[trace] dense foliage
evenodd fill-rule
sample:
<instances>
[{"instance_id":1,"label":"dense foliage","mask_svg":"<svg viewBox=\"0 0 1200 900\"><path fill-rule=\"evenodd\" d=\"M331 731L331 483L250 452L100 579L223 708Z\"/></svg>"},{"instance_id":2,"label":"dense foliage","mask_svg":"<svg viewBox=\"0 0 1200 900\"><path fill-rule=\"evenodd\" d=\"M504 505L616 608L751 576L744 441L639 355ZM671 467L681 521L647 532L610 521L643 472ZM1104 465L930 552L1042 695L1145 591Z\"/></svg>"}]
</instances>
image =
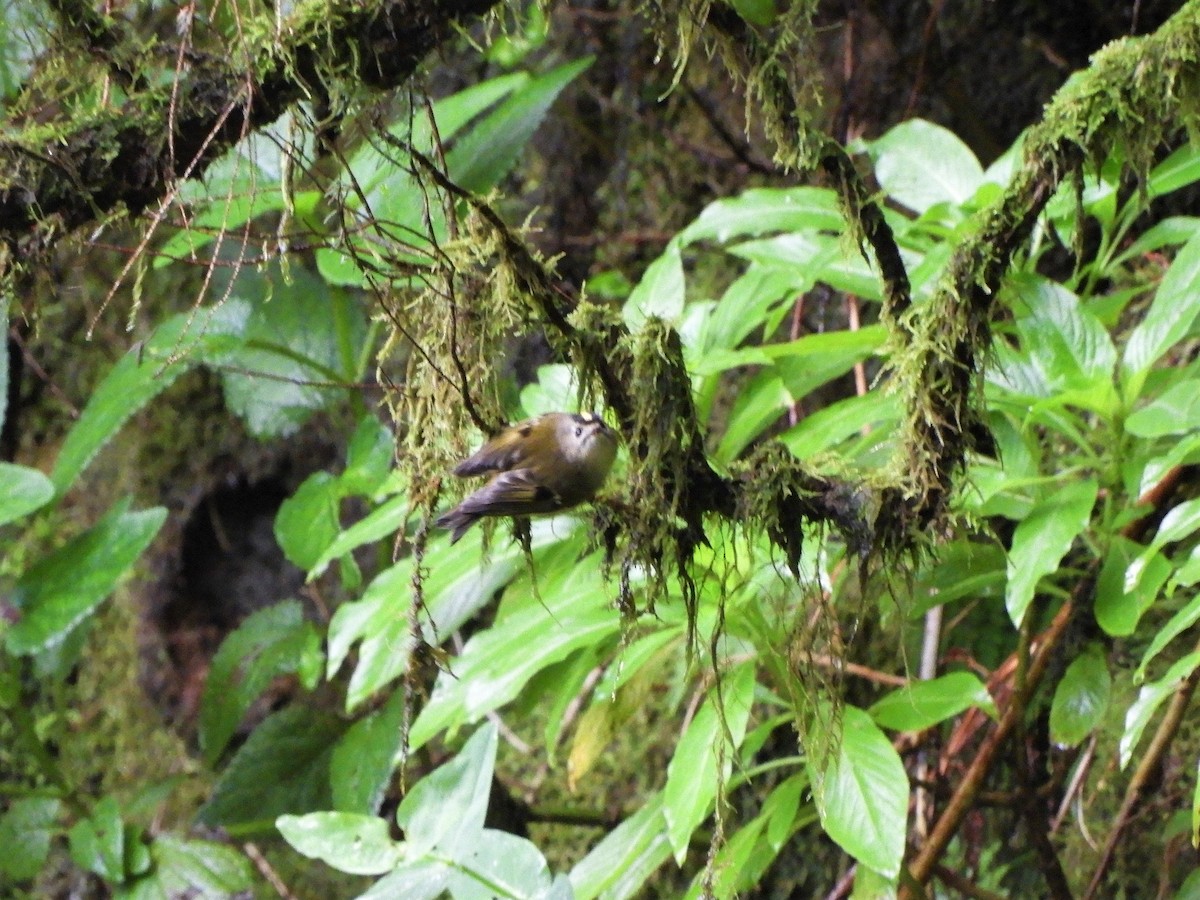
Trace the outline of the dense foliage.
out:
<instances>
[{"instance_id":1,"label":"dense foliage","mask_svg":"<svg viewBox=\"0 0 1200 900\"><path fill-rule=\"evenodd\" d=\"M272 871L251 842L277 842L305 882L319 869L349 895L410 898L700 896L828 893L850 867L859 896L887 895L933 877L1009 894L1097 895L1116 854L1142 852L1128 825L1162 769L1174 774L1154 806L1156 853L1198 836L1195 738L1181 727L1200 665L1191 629L1200 618L1200 503L1189 490L1200 454L1193 345L1200 306L1200 218L1158 212L1200 180L1200 152L1123 149L1078 165L1004 264L988 325L968 336L921 317L960 285L957 253L999 217L1023 172L1040 165L1021 141L988 168L950 131L916 118L846 149L879 182L881 219L906 269L907 310L893 305L902 288L875 263L880 231L867 234L843 187L752 187L718 200L666 241L635 284L614 271L596 272L562 310L544 301L552 267L532 252L496 197L560 95L588 78L590 59L526 66L525 52L545 39L545 18L534 13L489 52L502 73L429 102L398 98L379 130L310 167L317 140L300 114L249 136L181 191L187 219L170 228L155 220L131 263L164 271L212 260L191 308L153 312L141 339L95 385L48 468L0 462L5 587L0 594L0 690L6 771L0 774L0 878L35 893L70 864L121 897L235 896ZM84 526L65 512L104 447L184 375L203 371L220 384L227 410L261 441L286 441L320 414L336 429L339 464L310 473L277 510L273 536L307 585L242 617L210 660L196 723L196 757L212 784L189 829L160 828L155 814L180 787L176 780L109 790L72 781L58 750L84 741L68 686L92 657L97 614L162 529L168 510L120 501ZM594 407L625 432L617 470L594 507L530 523L497 523L453 545L430 522L465 486L441 475L493 425L580 405ZM986 438L972 433L945 504L898 549L892 519L928 459L912 456L923 372L914 359L961 363ZM516 334L546 330L553 360L522 379L501 364ZM250 260L250 234L274 236L269 262ZM770 25L775 10L735 3L743 22ZM1195 892L1198 879L1181 865L1163 884ZM806 330L805 304L822 308L823 326ZM947 434L969 422L935 421L930 430ZM263 705L286 682L287 702Z\"/></svg>"}]
</instances>

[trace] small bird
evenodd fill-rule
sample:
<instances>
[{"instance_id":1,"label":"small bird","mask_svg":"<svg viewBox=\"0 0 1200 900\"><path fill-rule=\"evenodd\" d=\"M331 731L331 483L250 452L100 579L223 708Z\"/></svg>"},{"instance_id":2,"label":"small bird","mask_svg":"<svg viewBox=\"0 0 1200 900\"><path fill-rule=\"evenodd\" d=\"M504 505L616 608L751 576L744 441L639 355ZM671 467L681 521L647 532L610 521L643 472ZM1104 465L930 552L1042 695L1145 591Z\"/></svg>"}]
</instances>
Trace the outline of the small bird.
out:
<instances>
[{"instance_id":1,"label":"small bird","mask_svg":"<svg viewBox=\"0 0 1200 900\"><path fill-rule=\"evenodd\" d=\"M521 516L557 512L577 505L592 498L606 479L617 451L617 435L596 415L555 412L542 415L506 428L453 470L455 475L463 477L495 472L495 476L483 487L465 498L459 505L436 520L437 526L452 530L451 543L457 542L474 523L484 516Z\"/></svg>"}]
</instances>

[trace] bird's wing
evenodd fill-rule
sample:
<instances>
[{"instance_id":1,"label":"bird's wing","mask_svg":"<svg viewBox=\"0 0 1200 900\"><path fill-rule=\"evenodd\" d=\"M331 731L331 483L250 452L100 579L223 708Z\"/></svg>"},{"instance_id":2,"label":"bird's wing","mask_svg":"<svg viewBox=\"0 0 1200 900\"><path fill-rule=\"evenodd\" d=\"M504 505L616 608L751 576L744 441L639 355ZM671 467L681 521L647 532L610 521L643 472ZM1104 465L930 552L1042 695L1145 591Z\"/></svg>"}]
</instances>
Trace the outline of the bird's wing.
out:
<instances>
[{"instance_id":1,"label":"bird's wing","mask_svg":"<svg viewBox=\"0 0 1200 900\"><path fill-rule=\"evenodd\" d=\"M537 481L529 469L516 469L500 473L486 485L465 499L459 507L464 513L475 516L527 515L532 513L551 512L561 507L561 500L554 492Z\"/></svg>"},{"instance_id":2,"label":"bird's wing","mask_svg":"<svg viewBox=\"0 0 1200 900\"><path fill-rule=\"evenodd\" d=\"M472 476L494 471L503 471L512 469L520 463L527 446L524 439L528 438L533 419L504 431L486 443L471 456L457 465L453 471L455 475L463 477Z\"/></svg>"}]
</instances>

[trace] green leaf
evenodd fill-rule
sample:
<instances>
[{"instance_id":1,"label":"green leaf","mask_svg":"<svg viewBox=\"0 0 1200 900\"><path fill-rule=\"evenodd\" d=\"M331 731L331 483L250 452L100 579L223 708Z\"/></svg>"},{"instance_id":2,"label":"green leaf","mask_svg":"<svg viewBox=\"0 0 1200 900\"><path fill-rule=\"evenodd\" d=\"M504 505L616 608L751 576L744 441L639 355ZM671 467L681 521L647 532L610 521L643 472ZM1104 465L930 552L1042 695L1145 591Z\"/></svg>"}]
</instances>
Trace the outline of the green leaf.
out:
<instances>
[{"instance_id":1,"label":"green leaf","mask_svg":"<svg viewBox=\"0 0 1200 900\"><path fill-rule=\"evenodd\" d=\"M231 338L221 329L213 329L215 312L203 308L194 313L179 314L161 325L147 341L126 353L93 390L82 413L68 434L60 450L51 476L57 495L62 496L100 450L128 419L196 363L195 350L229 345Z\"/></svg>"},{"instance_id":2,"label":"green leaf","mask_svg":"<svg viewBox=\"0 0 1200 900\"><path fill-rule=\"evenodd\" d=\"M297 851L308 858L320 860L339 871L357 875L378 875L391 871L404 857L403 847L390 838L386 821L376 816L341 812L314 812L302 816L284 815L276 819L276 826L286 841Z\"/></svg>"},{"instance_id":3,"label":"green leaf","mask_svg":"<svg viewBox=\"0 0 1200 900\"><path fill-rule=\"evenodd\" d=\"M1156 630L1153 637L1144 653L1141 661L1134 673L1133 680L1135 684L1140 684L1144 679L1148 665L1172 640L1200 620L1200 594L1190 600L1185 606L1172 615L1166 624Z\"/></svg>"},{"instance_id":4,"label":"green leaf","mask_svg":"<svg viewBox=\"0 0 1200 900\"><path fill-rule=\"evenodd\" d=\"M805 459L832 448L845 439L870 428L895 423L902 413L897 395L875 390L864 395L851 397L828 405L806 416L802 420L779 436L779 440L798 458ZM878 429L880 440L885 440L892 429Z\"/></svg>"},{"instance_id":5,"label":"green leaf","mask_svg":"<svg viewBox=\"0 0 1200 900\"><path fill-rule=\"evenodd\" d=\"M932 679L915 681L886 695L874 704L868 711L876 723L883 727L901 731L921 731L956 715L969 708L979 707L994 718L998 715L994 702L986 687L978 677L970 672L960 671Z\"/></svg>"},{"instance_id":6,"label":"green leaf","mask_svg":"<svg viewBox=\"0 0 1200 900\"><path fill-rule=\"evenodd\" d=\"M1141 736L1158 707L1173 694L1183 680L1189 677L1200 664L1200 652L1193 652L1176 661L1159 681L1144 685L1140 690L1137 698L1126 713L1124 730L1119 742L1120 767L1127 767Z\"/></svg>"},{"instance_id":7,"label":"green leaf","mask_svg":"<svg viewBox=\"0 0 1200 900\"><path fill-rule=\"evenodd\" d=\"M662 794L654 794L647 798L641 808L626 818L612 830L581 860L572 868L569 878L577 900L590 900L600 896L617 898L632 897L644 890L645 882L671 855L671 846L664 827Z\"/></svg>"},{"instance_id":8,"label":"green leaf","mask_svg":"<svg viewBox=\"0 0 1200 900\"><path fill-rule=\"evenodd\" d=\"M821 385L851 370L856 363L863 361L882 348L887 338L886 331L882 326L872 325L853 331L835 331L810 335L786 343L766 345L761 348L775 361L776 370L790 393L797 398L802 398Z\"/></svg>"},{"instance_id":9,"label":"green leaf","mask_svg":"<svg viewBox=\"0 0 1200 900\"><path fill-rule=\"evenodd\" d=\"M801 797L809 791L808 774L802 771L791 776L775 787L764 801L760 814L737 830L718 851L714 865L715 877L712 887L712 895L718 897L733 897L742 892L752 891L786 844L799 829L816 821L817 817L811 801L801 805ZM704 895L705 872L701 870L693 881L685 900L700 900Z\"/></svg>"},{"instance_id":10,"label":"green leaf","mask_svg":"<svg viewBox=\"0 0 1200 900\"><path fill-rule=\"evenodd\" d=\"M329 632L329 675L339 669L354 642L360 641L357 663L346 692L347 711L353 710L405 672L412 643L408 614L411 597L411 558L407 558L376 576L359 601L340 605L331 622ZM479 546L465 540L453 545L443 541L429 545L424 561L429 573L424 581L425 609L420 622L425 640L437 643L437 635L451 634L511 580L523 562L520 548L514 543L493 554L489 563L481 566ZM546 527L551 523L541 522L534 529L534 549L543 547L551 536Z\"/></svg>"},{"instance_id":11,"label":"green leaf","mask_svg":"<svg viewBox=\"0 0 1200 900\"><path fill-rule=\"evenodd\" d=\"M877 302L882 298L879 279L867 262L858 255L847 255L838 236L804 232L785 234L770 238L748 241L728 248L729 253L767 267L786 267L810 280L825 282L835 289Z\"/></svg>"},{"instance_id":12,"label":"green leaf","mask_svg":"<svg viewBox=\"0 0 1200 900\"><path fill-rule=\"evenodd\" d=\"M1110 700L1111 690L1111 676L1101 648L1093 643L1070 663L1055 692L1049 719L1051 739L1059 746L1076 746L1101 725Z\"/></svg>"},{"instance_id":13,"label":"green leaf","mask_svg":"<svg viewBox=\"0 0 1200 900\"><path fill-rule=\"evenodd\" d=\"M1133 634L1142 615L1148 610L1171 573L1171 564L1152 547L1145 548L1117 534L1110 544L1097 580L1096 597L1093 606L1096 621L1107 634L1117 637L1129 636Z\"/></svg>"},{"instance_id":14,"label":"green leaf","mask_svg":"<svg viewBox=\"0 0 1200 900\"><path fill-rule=\"evenodd\" d=\"M1007 569L1006 607L1013 622L1018 628L1033 597L1039 580L1045 575L1055 572L1077 536L1087 527L1098 490L1096 480L1089 479L1066 484L1038 502L1028 516L1018 524L1013 536Z\"/></svg>"},{"instance_id":15,"label":"green leaf","mask_svg":"<svg viewBox=\"0 0 1200 900\"><path fill-rule=\"evenodd\" d=\"M667 825L667 832L677 863L682 864L693 832L709 814L715 797L719 780L728 778L737 749L743 740L753 698L755 666L752 661L740 665L723 676L722 691L712 690L680 740L667 770L667 779L663 791L663 810Z\"/></svg>"},{"instance_id":16,"label":"green leaf","mask_svg":"<svg viewBox=\"0 0 1200 900\"><path fill-rule=\"evenodd\" d=\"M973 153L955 134L940 126L920 119L910 119L894 127L867 147L875 164L875 174L885 193L920 215L940 202L960 206L972 197L983 181L982 168Z\"/></svg>"},{"instance_id":17,"label":"green leaf","mask_svg":"<svg viewBox=\"0 0 1200 900\"><path fill-rule=\"evenodd\" d=\"M384 706L352 725L334 748L331 764L332 797L335 809L346 812L377 813L391 778L401 746L405 708L405 690L398 688Z\"/></svg>"},{"instance_id":18,"label":"green leaf","mask_svg":"<svg viewBox=\"0 0 1200 900\"><path fill-rule=\"evenodd\" d=\"M708 205L701 213L678 237L685 246L705 239L725 244L735 237L756 236L770 232L789 232L805 230L841 233L845 224L834 192L828 188L797 187L793 188L757 188L746 190L736 197L718 200Z\"/></svg>"},{"instance_id":19,"label":"green leaf","mask_svg":"<svg viewBox=\"0 0 1200 900\"><path fill-rule=\"evenodd\" d=\"M321 661L320 637L312 623L305 620L299 601L288 600L254 612L225 638L213 659L205 684L198 726L200 747L206 764L214 765L248 710L278 676L313 668L313 660Z\"/></svg>"},{"instance_id":20,"label":"green leaf","mask_svg":"<svg viewBox=\"0 0 1200 900\"><path fill-rule=\"evenodd\" d=\"M1122 374L1127 402L1139 397L1147 372L1163 354L1188 333L1200 309L1200 230L1180 250L1160 284L1154 298L1142 319L1133 330L1126 344L1122 364Z\"/></svg>"},{"instance_id":21,"label":"green leaf","mask_svg":"<svg viewBox=\"0 0 1200 900\"><path fill-rule=\"evenodd\" d=\"M1075 294L1048 279L1029 276L1013 280L1016 298L1029 311L1017 321L1022 352L1033 364L1042 387L1037 396L1050 397L1059 394L1069 394L1069 398L1061 398L1061 402L1070 402L1111 418L1117 405L1113 377L1117 355L1111 339L1103 325L1079 300ZM1004 384L1004 369L992 379L994 383Z\"/></svg>"},{"instance_id":22,"label":"green leaf","mask_svg":"<svg viewBox=\"0 0 1200 900\"><path fill-rule=\"evenodd\" d=\"M1146 188L1150 197L1154 198L1192 184L1200 179L1200 154L1197 149L1189 144L1185 144L1152 169L1147 179Z\"/></svg>"},{"instance_id":23,"label":"green leaf","mask_svg":"<svg viewBox=\"0 0 1200 900\"><path fill-rule=\"evenodd\" d=\"M284 500L276 514L273 531L277 542L289 561L302 570L310 570L339 535L338 505L341 498L341 483L328 472L318 471L308 476L291 496Z\"/></svg>"},{"instance_id":24,"label":"green leaf","mask_svg":"<svg viewBox=\"0 0 1200 900\"><path fill-rule=\"evenodd\" d=\"M436 900L442 900L446 895L450 872L449 866L441 860L423 858L410 862L402 863L390 874L377 882L371 889L360 895L357 900Z\"/></svg>"},{"instance_id":25,"label":"green leaf","mask_svg":"<svg viewBox=\"0 0 1200 900\"><path fill-rule=\"evenodd\" d=\"M347 291L331 290L328 284L301 269L291 269L286 279L276 266L266 270L242 269L233 285L232 296L222 307L230 318L235 320L243 343L223 352L205 352L205 360L221 372L226 405L245 422L251 433L260 438L283 437L295 432L312 413L344 398L357 374L343 352L343 343L360 348L367 338L367 321L359 301Z\"/></svg>"},{"instance_id":26,"label":"green leaf","mask_svg":"<svg viewBox=\"0 0 1200 900\"><path fill-rule=\"evenodd\" d=\"M53 499L55 492L53 483L38 470L14 464L0 462L0 525L14 521L42 507Z\"/></svg>"},{"instance_id":27,"label":"green leaf","mask_svg":"<svg viewBox=\"0 0 1200 900\"><path fill-rule=\"evenodd\" d=\"M242 853L230 846L203 840L187 840L168 834L159 834L149 848L152 864L144 877L140 878L127 890L117 894L118 900L169 900L186 897L223 898L249 894L254 884L250 862Z\"/></svg>"},{"instance_id":28,"label":"green leaf","mask_svg":"<svg viewBox=\"0 0 1200 900\"><path fill-rule=\"evenodd\" d=\"M760 371L742 388L728 417L726 429L713 456L721 463L726 464L733 460L756 438L775 423L794 401L793 395L789 392L774 368Z\"/></svg>"},{"instance_id":29,"label":"green leaf","mask_svg":"<svg viewBox=\"0 0 1200 900\"><path fill-rule=\"evenodd\" d=\"M19 617L6 634L8 650L15 654L33 654L58 644L114 590L119 579L151 542L166 518L166 510L160 507L139 512L128 512L128 500L119 503L98 523L28 569L18 581L13 596Z\"/></svg>"},{"instance_id":30,"label":"green leaf","mask_svg":"<svg viewBox=\"0 0 1200 900\"><path fill-rule=\"evenodd\" d=\"M497 728L490 722L480 727L453 759L439 767L412 787L399 806L396 816L412 853L423 854L434 848L454 858L456 849L469 849L483 830L491 789L497 743Z\"/></svg>"},{"instance_id":31,"label":"green leaf","mask_svg":"<svg viewBox=\"0 0 1200 900\"><path fill-rule=\"evenodd\" d=\"M349 443L346 467L338 479L344 496L359 496L372 497L389 476L394 462L395 438L391 431L372 414L368 413L361 418Z\"/></svg>"},{"instance_id":32,"label":"green leaf","mask_svg":"<svg viewBox=\"0 0 1200 900\"><path fill-rule=\"evenodd\" d=\"M331 801L329 768L333 748L345 730L345 724L330 714L294 705L273 714L261 723L238 750L219 779L210 798L196 816L202 824L225 827L234 835L269 831L278 817L287 813L300 814L329 808Z\"/></svg>"},{"instance_id":33,"label":"green leaf","mask_svg":"<svg viewBox=\"0 0 1200 900\"><path fill-rule=\"evenodd\" d=\"M386 501L353 525L338 534L315 559L308 568L310 580L322 574L331 562L344 556L360 546L378 541L394 533L403 526L410 512L410 501L406 495L400 493Z\"/></svg>"},{"instance_id":34,"label":"green leaf","mask_svg":"<svg viewBox=\"0 0 1200 900\"><path fill-rule=\"evenodd\" d=\"M118 884L126 881L125 858L125 827L116 801L110 796L105 796L96 805L90 817L78 821L69 832L70 857L79 867L94 873L109 882Z\"/></svg>"},{"instance_id":35,"label":"green leaf","mask_svg":"<svg viewBox=\"0 0 1200 900\"><path fill-rule=\"evenodd\" d=\"M680 246L677 240L673 240L667 246L662 255L652 262L626 301L623 311L624 320L630 332L637 333L643 328L647 320L653 317L669 323L676 323L683 312L685 300L685 287Z\"/></svg>"},{"instance_id":36,"label":"green leaf","mask_svg":"<svg viewBox=\"0 0 1200 900\"><path fill-rule=\"evenodd\" d=\"M1154 438L1169 435L1190 433L1200 427L1200 379L1189 379L1176 382L1150 403L1129 415L1125 421L1126 432L1139 437Z\"/></svg>"},{"instance_id":37,"label":"green leaf","mask_svg":"<svg viewBox=\"0 0 1200 900\"><path fill-rule=\"evenodd\" d=\"M58 799L47 797L12 798L7 808L0 816L0 875L15 881L29 880L37 875L48 856L52 837L58 830L56 823L62 809L62 803Z\"/></svg>"},{"instance_id":38,"label":"green leaf","mask_svg":"<svg viewBox=\"0 0 1200 900\"><path fill-rule=\"evenodd\" d=\"M563 897L561 893L551 894L552 880L547 862L537 847L525 838L494 829L484 829L466 845L459 847L450 870L449 883L451 896L465 900L491 900L495 898L510 898L516 900L530 898ZM569 890L565 896L570 900Z\"/></svg>"},{"instance_id":39,"label":"green leaf","mask_svg":"<svg viewBox=\"0 0 1200 900\"><path fill-rule=\"evenodd\" d=\"M469 724L515 698L532 676L583 648L608 638L619 630L619 618L611 607L609 589L602 579L595 557L580 557L580 537L572 537L536 555L534 569L537 573L541 603L521 580L513 584L513 603L507 604L491 628L474 634L452 665L452 673L440 674L428 703L413 724L410 734L410 749L415 750L444 728Z\"/></svg>"},{"instance_id":40,"label":"green leaf","mask_svg":"<svg viewBox=\"0 0 1200 900\"><path fill-rule=\"evenodd\" d=\"M908 780L899 757L888 739L862 710L846 704L841 711L841 736L830 742L830 749L824 757L811 755L805 757L813 788L813 793L824 831L843 849L862 864L890 878L897 877L904 851L908 794Z\"/></svg>"},{"instance_id":41,"label":"green leaf","mask_svg":"<svg viewBox=\"0 0 1200 900\"><path fill-rule=\"evenodd\" d=\"M538 128L561 91L593 63L594 58L587 57L560 66L536 78L517 90L495 110L487 115L446 154L446 161L451 179L467 191L482 194L492 189L514 165L520 153Z\"/></svg>"},{"instance_id":42,"label":"green leaf","mask_svg":"<svg viewBox=\"0 0 1200 900\"><path fill-rule=\"evenodd\" d=\"M761 27L768 27L773 24L777 15L777 11L773 0L729 0L730 4L742 19L751 24Z\"/></svg>"}]
</instances>

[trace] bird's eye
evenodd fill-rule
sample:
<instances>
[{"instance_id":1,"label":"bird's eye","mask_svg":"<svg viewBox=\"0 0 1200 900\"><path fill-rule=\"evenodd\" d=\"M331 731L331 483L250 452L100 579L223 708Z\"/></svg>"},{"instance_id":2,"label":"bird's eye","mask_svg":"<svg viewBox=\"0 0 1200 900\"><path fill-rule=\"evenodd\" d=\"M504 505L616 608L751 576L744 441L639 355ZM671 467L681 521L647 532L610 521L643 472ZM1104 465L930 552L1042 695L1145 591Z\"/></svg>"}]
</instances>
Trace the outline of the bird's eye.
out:
<instances>
[{"instance_id":1,"label":"bird's eye","mask_svg":"<svg viewBox=\"0 0 1200 900\"><path fill-rule=\"evenodd\" d=\"M581 436L583 431L582 426L577 425L574 430L575 436L577 437Z\"/></svg>"}]
</instances>

